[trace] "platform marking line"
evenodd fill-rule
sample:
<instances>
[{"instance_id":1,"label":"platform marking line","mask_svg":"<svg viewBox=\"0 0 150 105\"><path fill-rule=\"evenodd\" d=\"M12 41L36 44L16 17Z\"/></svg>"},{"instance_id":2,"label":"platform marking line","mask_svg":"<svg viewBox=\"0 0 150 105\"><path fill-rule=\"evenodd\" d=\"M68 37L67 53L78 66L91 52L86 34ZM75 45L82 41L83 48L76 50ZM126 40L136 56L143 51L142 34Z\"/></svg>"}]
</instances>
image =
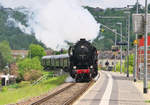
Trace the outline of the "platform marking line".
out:
<instances>
[{"instance_id":1,"label":"platform marking line","mask_svg":"<svg viewBox=\"0 0 150 105\"><path fill-rule=\"evenodd\" d=\"M107 74L108 78L108 80L109 80L105 91L99 105L109 105L109 102L112 91L113 84L113 80L111 75L109 74Z\"/></svg>"}]
</instances>

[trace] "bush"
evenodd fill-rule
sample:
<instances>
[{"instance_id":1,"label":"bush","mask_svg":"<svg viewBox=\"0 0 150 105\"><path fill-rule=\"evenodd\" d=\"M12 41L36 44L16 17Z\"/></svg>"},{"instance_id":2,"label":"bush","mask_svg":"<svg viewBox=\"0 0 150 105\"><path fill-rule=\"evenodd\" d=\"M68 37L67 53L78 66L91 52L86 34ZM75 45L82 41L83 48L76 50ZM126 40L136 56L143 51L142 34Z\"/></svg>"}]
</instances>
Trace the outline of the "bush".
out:
<instances>
[{"instance_id":1,"label":"bush","mask_svg":"<svg viewBox=\"0 0 150 105\"><path fill-rule=\"evenodd\" d=\"M23 76L25 81L32 81L36 80L40 77L42 76L42 72L41 71L33 70L29 71L31 72L27 72L23 75L25 76Z\"/></svg>"},{"instance_id":2,"label":"bush","mask_svg":"<svg viewBox=\"0 0 150 105\"><path fill-rule=\"evenodd\" d=\"M16 79L16 83L18 83L22 81L23 80L23 76L21 75L22 74L18 75Z\"/></svg>"},{"instance_id":3,"label":"bush","mask_svg":"<svg viewBox=\"0 0 150 105\"><path fill-rule=\"evenodd\" d=\"M15 88L15 89L19 88L19 85L17 84L13 84L8 86L10 88Z\"/></svg>"},{"instance_id":4,"label":"bush","mask_svg":"<svg viewBox=\"0 0 150 105\"><path fill-rule=\"evenodd\" d=\"M17 63L19 70L19 71L22 75L26 72L33 70L42 70L43 68L41 65L41 63L37 57L36 57L32 59L27 58Z\"/></svg>"},{"instance_id":5,"label":"bush","mask_svg":"<svg viewBox=\"0 0 150 105\"><path fill-rule=\"evenodd\" d=\"M120 63L119 61L116 65L116 71L120 72ZM127 71L125 69L125 63L122 63L122 72L123 72Z\"/></svg>"},{"instance_id":6,"label":"bush","mask_svg":"<svg viewBox=\"0 0 150 105\"><path fill-rule=\"evenodd\" d=\"M106 70L106 67L101 67L100 70Z\"/></svg>"},{"instance_id":7,"label":"bush","mask_svg":"<svg viewBox=\"0 0 150 105\"><path fill-rule=\"evenodd\" d=\"M44 68L41 66L41 63L38 57L36 57L32 59L28 58L25 59L20 61L17 63L19 71L19 75L21 75L17 78L19 82L21 80L23 80L21 79L28 80L34 80L41 76L42 72L41 74L41 70Z\"/></svg>"},{"instance_id":8,"label":"bush","mask_svg":"<svg viewBox=\"0 0 150 105\"><path fill-rule=\"evenodd\" d=\"M23 81L18 84L19 88L28 86L29 84L30 86L30 82L26 81Z\"/></svg>"},{"instance_id":9,"label":"bush","mask_svg":"<svg viewBox=\"0 0 150 105\"><path fill-rule=\"evenodd\" d=\"M116 65L116 71L120 72L120 63L119 61ZM125 67L125 63L123 63L122 66L122 72L126 72L127 68ZM133 73L133 66L129 65L129 73Z\"/></svg>"},{"instance_id":10,"label":"bush","mask_svg":"<svg viewBox=\"0 0 150 105\"><path fill-rule=\"evenodd\" d=\"M4 92L8 90L8 88L9 87L5 86L4 87L3 86L1 91Z\"/></svg>"}]
</instances>

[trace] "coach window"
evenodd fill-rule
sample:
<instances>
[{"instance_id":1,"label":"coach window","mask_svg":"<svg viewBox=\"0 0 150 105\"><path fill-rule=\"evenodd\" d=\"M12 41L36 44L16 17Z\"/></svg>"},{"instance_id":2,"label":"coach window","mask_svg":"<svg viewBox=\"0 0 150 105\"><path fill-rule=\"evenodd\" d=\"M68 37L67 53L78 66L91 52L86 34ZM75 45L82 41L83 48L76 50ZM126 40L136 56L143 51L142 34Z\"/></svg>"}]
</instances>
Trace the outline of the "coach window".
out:
<instances>
[{"instance_id":1,"label":"coach window","mask_svg":"<svg viewBox=\"0 0 150 105\"><path fill-rule=\"evenodd\" d=\"M49 63L51 66L51 59L49 59Z\"/></svg>"},{"instance_id":2,"label":"coach window","mask_svg":"<svg viewBox=\"0 0 150 105\"><path fill-rule=\"evenodd\" d=\"M61 63L60 57L59 59L59 68L61 66L60 61Z\"/></svg>"}]
</instances>

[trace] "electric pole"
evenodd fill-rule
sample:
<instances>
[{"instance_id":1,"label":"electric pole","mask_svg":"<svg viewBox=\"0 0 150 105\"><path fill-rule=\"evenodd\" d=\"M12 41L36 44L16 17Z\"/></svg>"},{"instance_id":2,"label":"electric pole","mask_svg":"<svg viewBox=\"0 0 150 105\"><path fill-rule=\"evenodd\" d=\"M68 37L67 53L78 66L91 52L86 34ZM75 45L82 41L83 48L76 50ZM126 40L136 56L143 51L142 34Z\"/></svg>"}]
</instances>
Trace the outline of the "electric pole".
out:
<instances>
[{"instance_id":1,"label":"electric pole","mask_svg":"<svg viewBox=\"0 0 150 105\"><path fill-rule=\"evenodd\" d=\"M146 93L148 92L148 88L147 79L147 41L148 27L148 7L147 0L145 0L145 29L144 42L144 87L143 92Z\"/></svg>"},{"instance_id":2,"label":"electric pole","mask_svg":"<svg viewBox=\"0 0 150 105\"><path fill-rule=\"evenodd\" d=\"M115 47L118 47L116 46L117 38L117 33L116 35L117 30L115 28ZM118 52L115 52L115 73L116 71L116 53Z\"/></svg>"},{"instance_id":3,"label":"electric pole","mask_svg":"<svg viewBox=\"0 0 150 105\"><path fill-rule=\"evenodd\" d=\"M130 42L130 11L128 11L124 13L128 14L128 42L127 55L127 77L129 77L129 50L130 44L129 46Z\"/></svg>"},{"instance_id":4,"label":"electric pole","mask_svg":"<svg viewBox=\"0 0 150 105\"><path fill-rule=\"evenodd\" d=\"M134 78L134 82L136 82L136 77L137 65L137 51L138 47L136 42L135 46L136 47L135 50L135 58L134 71L134 76L133 74ZM139 5L138 0L137 1L137 7L136 5L137 9L136 7L136 12L138 15L138 3ZM136 32L136 41L138 40L138 36Z\"/></svg>"}]
</instances>

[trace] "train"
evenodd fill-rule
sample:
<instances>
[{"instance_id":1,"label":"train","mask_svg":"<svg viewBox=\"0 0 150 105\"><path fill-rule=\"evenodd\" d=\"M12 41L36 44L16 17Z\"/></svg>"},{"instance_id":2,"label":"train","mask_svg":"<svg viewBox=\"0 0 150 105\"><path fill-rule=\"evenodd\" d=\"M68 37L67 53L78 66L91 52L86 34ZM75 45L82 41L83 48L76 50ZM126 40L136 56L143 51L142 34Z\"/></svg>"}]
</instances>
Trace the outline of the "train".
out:
<instances>
[{"instance_id":1,"label":"train","mask_svg":"<svg viewBox=\"0 0 150 105\"><path fill-rule=\"evenodd\" d=\"M67 54L63 54L57 55L46 56L42 57L42 64L45 70L46 69L62 69L66 72L69 72L70 76L76 80L76 82L86 81L90 81L97 76L98 72L98 56L96 48L88 41L85 39L80 39L79 41L72 46L69 47L68 52Z\"/></svg>"}]
</instances>

